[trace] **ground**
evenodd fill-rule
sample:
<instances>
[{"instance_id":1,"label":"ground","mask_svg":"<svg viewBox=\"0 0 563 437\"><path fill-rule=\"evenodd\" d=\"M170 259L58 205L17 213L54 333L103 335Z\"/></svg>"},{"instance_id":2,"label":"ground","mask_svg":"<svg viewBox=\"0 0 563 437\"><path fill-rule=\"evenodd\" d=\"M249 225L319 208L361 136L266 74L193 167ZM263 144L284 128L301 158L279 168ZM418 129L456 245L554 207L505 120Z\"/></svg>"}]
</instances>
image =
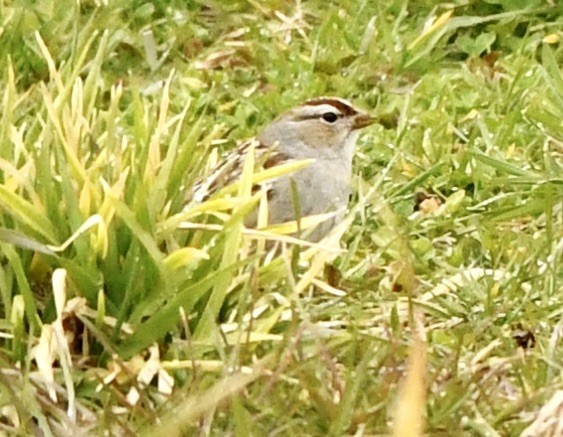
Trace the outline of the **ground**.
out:
<instances>
[{"instance_id":1,"label":"ground","mask_svg":"<svg viewBox=\"0 0 563 437\"><path fill-rule=\"evenodd\" d=\"M0 261L0 425L6 433L57 435L74 434L269 435L546 435L550 426L562 426L563 298L563 96L561 6L547 0L436 2L380 1L133 1L31 2L16 0L0 4L0 95ZM265 256L265 247L243 228L243 217L251 208L251 165L242 174L242 181L200 204L189 201L192 186L218 159L281 112L309 98L324 95L343 96L376 116L379 123L362 131L354 163L354 193L345 225L321 248L287 244L285 250Z\"/></svg>"}]
</instances>

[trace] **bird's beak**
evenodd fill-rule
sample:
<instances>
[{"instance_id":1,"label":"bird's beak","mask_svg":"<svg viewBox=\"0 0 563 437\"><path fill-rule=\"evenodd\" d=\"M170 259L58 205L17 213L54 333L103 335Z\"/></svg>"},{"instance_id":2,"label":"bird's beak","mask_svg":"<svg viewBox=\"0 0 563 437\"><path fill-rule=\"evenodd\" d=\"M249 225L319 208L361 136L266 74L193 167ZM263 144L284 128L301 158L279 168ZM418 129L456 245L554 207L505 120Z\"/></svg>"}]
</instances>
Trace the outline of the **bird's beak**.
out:
<instances>
[{"instance_id":1,"label":"bird's beak","mask_svg":"<svg viewBox=\"0 0 563 437\"><path fill-rule=\"evenodd\" d=\"M354 130L363 128L368 126L372 124L376 121L376 118L375 118L370 115L362 112L357 114L354 118L353 123L353 128Z\"/></svg>"}]
</instances>

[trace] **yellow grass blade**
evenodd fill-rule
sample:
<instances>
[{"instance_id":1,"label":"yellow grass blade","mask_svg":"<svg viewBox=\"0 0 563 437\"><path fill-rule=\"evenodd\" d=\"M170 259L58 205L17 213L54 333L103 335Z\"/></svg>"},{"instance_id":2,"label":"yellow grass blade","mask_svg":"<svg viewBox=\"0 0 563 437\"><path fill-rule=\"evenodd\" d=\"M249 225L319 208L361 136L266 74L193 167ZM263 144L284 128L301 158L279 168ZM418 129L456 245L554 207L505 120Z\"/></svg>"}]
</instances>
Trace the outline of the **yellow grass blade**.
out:
<instances>
[{"instance_id":1,"label":"yellow grass blade","mask_svg":"<svg viewBox=\"0 0 563 437\"><path fill-rule=\"evenodd\" d=\"M422 313L415 315L415 327L407 364L407 373L401 385L395 409L395 414L393 428L393 437L420 437L423 435L426 394L426 348L425 331L422 322Z\"/></svg>"}]
</instances>

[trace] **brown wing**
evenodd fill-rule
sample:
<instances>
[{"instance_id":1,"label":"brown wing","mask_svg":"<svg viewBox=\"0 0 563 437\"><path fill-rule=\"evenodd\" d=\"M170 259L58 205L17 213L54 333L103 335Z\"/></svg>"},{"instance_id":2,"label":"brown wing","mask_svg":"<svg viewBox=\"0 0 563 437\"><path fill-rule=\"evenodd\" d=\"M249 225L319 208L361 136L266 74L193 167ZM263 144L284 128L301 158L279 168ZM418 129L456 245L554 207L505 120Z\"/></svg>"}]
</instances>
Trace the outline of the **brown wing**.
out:
<instances>
[{"instance_id":1,"label":"brown wing","mask_svg":"<svg viewBox=\"0 0 563 437\"><path fill-rule=\"evenodd\" d=\"M250 146L254 143L254 151L257 168L269 168L285 162L287 158L285 155L277 151L275 146L266 146L255 139L251 139L242 143L215 167L209 176L197 182L194 186L192 199L198 202L204 201L220 189L233 183L240 178L246 157Z\"/></svg>"}]
</instances>

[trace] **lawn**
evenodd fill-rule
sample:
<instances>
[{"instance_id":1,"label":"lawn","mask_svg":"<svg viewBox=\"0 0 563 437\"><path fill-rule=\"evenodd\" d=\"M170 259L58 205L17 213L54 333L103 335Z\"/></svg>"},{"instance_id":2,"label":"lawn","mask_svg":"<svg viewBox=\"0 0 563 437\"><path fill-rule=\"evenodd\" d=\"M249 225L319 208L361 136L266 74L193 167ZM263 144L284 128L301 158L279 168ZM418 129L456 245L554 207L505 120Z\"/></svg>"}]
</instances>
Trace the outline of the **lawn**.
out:
<instances>
[{"instance_id":1,"label":"lawn","mask_svg":"<svg viewBox=\"0 0 563 437\"><path fill-rule=\"evenodd\" d=\"M6 435L273 435L518 436L563 435L563 70L563 8L550 0L367 1L194 0L184 1L0 1L0 428ZM190 200L193 185L241 140L252 136L278 114L310 98L324 95L344 97L374 115L379 122L361 132L354 161L354 193L345 222L319 246L284 242L281 250L269 253L263 237L243 227L243 220L260 199L250 191L252 179L269 176L247 164L241 182L200 203Z\"/></svg>"}]
</instances>

